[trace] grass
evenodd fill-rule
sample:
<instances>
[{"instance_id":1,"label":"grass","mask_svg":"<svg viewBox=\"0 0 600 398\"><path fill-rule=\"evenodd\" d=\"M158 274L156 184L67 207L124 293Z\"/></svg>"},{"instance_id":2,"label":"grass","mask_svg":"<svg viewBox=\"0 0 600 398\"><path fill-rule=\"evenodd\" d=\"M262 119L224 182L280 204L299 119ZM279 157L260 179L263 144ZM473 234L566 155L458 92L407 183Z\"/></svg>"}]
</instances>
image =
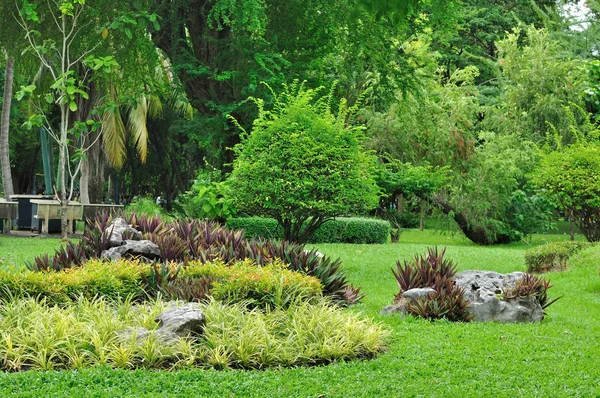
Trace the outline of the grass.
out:
<instances>
[{"instance_id":1,"label":"grass","mask_svg":"<svg viewBox=\"0 0 600 398\"><path fill-rule=\"evenodd\" d=\"M392 333L388 351L373 360L344 362L314 368L286 368L261 371L228 371L194 370L163 372L141 370L129 371L95 368L78 371L44 372L26 372L0 375L0 390L6 396L50 396L63 397L89 395L96 397L178 396L204 396L263 397L267 396L306 397L396 397L400 396L415 397L600 397L600 333L600 248L586 249L571 260L567 271L547 274L555 285L550 291L550 297L565 296L547 309L548 317L541 324L503 324L481 323L457 324L441 321L431 323L423 320L379 315L379 309L390 303L397 289L390 270L396 260L409 259L430 245L447 246L447 257L456 261L461 269L488 269L502 272L521 271L525 269L522 253L528 248L548 241L567 239L565 235L535 235L529 243L492 247L477 247L458 235L406 230L400 237L400 243L380 245L323 244L317 246L324 254L341 257L352 282L362 286L367 295L363 302L349 311L360 311L382 322ZM27 253L13 255L9 258L29 258L31 251L23 246Z\"/></svg>"},{"instance_id":2,"label":"grass","mask_svg":"<svg viewBox=\"0 0 600 398\"><path fill-rule=\"evenodd\" d=\"M2 235L0 233L0 267L6 268L25 269L24 265L25 261L30 261L36 256L46 253L53 254L55 249L61 244L59 238L41 237L21 237Z\"/></svg>"}]
</instances>

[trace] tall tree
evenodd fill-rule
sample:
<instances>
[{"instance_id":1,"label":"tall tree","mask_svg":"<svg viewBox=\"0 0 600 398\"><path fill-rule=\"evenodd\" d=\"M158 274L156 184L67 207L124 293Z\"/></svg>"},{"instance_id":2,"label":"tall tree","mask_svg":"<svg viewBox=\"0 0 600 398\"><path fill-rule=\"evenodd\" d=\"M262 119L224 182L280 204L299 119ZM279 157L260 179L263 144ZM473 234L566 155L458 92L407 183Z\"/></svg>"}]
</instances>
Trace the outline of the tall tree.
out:
<instances>
[{"instance_id":1,"label":"tall tree","mask_svg":"<svg viewBox=\"0 0 600 398\"><path fill-rule=\"evenodd\" d=\"M4 84L2 111L0 123L0 160L2 175L2 185L4 189L4 194L6 198L14 194L14 190L10 163L9 150L9 137L10 115L10 110L12 101L13 91L14 61L13 57L7 55Z\"/></svg>"}]
</instances>

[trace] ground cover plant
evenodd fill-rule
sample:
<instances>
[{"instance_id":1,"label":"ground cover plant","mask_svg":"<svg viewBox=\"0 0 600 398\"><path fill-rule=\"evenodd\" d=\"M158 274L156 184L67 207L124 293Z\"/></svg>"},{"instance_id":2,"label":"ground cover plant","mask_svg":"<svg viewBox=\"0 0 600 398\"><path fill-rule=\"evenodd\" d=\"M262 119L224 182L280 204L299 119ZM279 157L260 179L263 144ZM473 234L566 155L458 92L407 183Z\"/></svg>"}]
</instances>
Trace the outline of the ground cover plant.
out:
<instances>
[{"instance_id":1,"label":"ground cover plant","mask_svg":"<svg viewBox=\"0 0 600 398\"><path fill-rule=\"evenodd\" d=\"M600 355L600 338L597 333L600 328L600 278L599 272L600 252L596 247L585 249L569 260L569 268L564 272L549 272L554 296L565 296L549 309L547 318L539 324L508 324L431 322L410 317L382 316L377 313L393 299L397 291L397 283L389 272L397 260L409 260L417 253L424 253L429 245L447 246L446 256L460 266L458 270L475 269L488 269L503 273L526 270L522 252L532 247L552 241L569 239L567 235L533 235L530 244L521 243L494 247L477 247L462 236L432 231L404 230L399 243L381 245L323 244L318 246L319 250L331 256L340 256L351 280L362 285L367 294L361 303L344 311L365 313L384 323L392 332L387 351L371 361L338 362L324 367L263 370L259 372L252 371L180 370L169 372L157 372L141 369L129 371L99 367L79 371L7 373L0 375L0 389L6 394L17 396L37 396L41 394L66 397L79 394L83 391L101 396L139 396L155 394L172 395L262 397L266 395L279 396L335 397L408 396L528 396L560 397L569 396L596 396L600 378L596 371L597 359Z\"/></svg>"},{"instance_id":2,"label":"ground cover plant","mask_svg":"<svg viewBox=\"0 0 600 398\"><path fill-rule=\"evenodd\" d=\"M122 332L128 328L145 327L152 331L159 325L153 320L169 306L160 299L137 307L126 301L118 305L111 305L101 298L92 300L82 298L75 305L63 307L52 306L34 299L3 301L0 311L1 318L0 369L7 371L73 369L102 365L121 368L177 369L196 366L208 368L256 368L328 363L339 360L372 356L384 348L385 332L381 326L354 314L343 312L328 302L302 303L284 310L261 311L257 310L248 311L243 302L235 305L229 305L212 300L200 305L208 320L203 337L183 339L171 344L162 344L152 332L147 339L137 339L135 334L124 338Z\"/></svg>"}]
</instances>

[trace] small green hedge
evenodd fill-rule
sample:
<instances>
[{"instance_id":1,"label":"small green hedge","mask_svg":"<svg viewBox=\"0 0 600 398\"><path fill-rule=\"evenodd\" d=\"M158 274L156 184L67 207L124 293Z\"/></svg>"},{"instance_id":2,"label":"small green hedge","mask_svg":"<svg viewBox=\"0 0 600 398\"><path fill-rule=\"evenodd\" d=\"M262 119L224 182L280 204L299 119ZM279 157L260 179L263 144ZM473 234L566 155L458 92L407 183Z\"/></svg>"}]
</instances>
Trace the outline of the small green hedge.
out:
<instances>
[{"instance_id":1,"label":"small green hedge","mask_svg":"<svg viewBox=\"0 0 600 398\"><path fill-rule=\"evenodd\" d=\"M309 241L312 243L357 243L380 244L388 242L391 228L388 221L366 218L339 218L326 222L318 229ZM249 217L245 218L231 218L227 220L227 228L238 230L243 229L247 238L253 237L270 239L272 238L279 239L283 239L283 230L274 219L255 217Z\"/></svg>"},{"instance_id":2,"label":"small green hedge","mask_svg":"<svg viewBox=\"0 0 600 398\"><path fill-rule=\"evenodd\" d=\"M150 276L150 265L136 261L120 260L114 263L97 260L91 260L83 266L66 269L62 271L42 272L24 271L18 273L0 270L0 300L9 300L15 297L27 296L45 300L49 304L66 304L83 297L89 299L96 297L103 297L110 300L118 300L129 297L139 300L146 299L143 278ZM317 278L300 274L286 268L284 264L278 260L263 267L258 266L249 259L228 265L218 262L205 264L191 263L180 270L178 278L186 277L193 280L205 277L211 281L211 288L208 294L219 300L230 303L249 302L254 306L263 308L267 306L276 307L284 306L293 301L305 300L322 295L322 285Z\"/></svg>"},{"instance_id":3,"label":"small green hedge","mask_svg":"<svg viewBox=\"0 0 600 398\"><path fill-rule=\"evenodd\" d=\"M553 242L527 250L524 254L526 266L528 272L544 272L555 269L564 269L569 258L574 254L592 245L593 244L587 242L567 241L563 241L561 242Z\"/></svg>"}]
</instances>

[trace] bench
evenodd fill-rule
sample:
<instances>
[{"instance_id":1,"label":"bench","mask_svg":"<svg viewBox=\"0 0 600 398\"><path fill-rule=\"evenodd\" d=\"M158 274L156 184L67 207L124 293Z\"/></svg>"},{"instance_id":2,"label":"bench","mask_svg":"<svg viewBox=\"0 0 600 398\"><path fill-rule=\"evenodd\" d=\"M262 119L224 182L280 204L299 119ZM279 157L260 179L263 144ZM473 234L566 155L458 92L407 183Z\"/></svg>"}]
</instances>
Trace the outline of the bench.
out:
<instances>
[{"instance_id":1,"label":"bench","mask_svg":"<svg viewBox=\"0 0 600 398\"><path fill-rule=\"evenodd\" d=\"M37 205L37 214L33 216L35 219L42 220L42 225L41 234L48 234L48 226L49 220L61 219L61 208L60 201L56 200L31 200L31 204ZM83 205L78 202L69 202L67 206L67 219L70 225L74 226L76 220L81 220L83 216Z\"/></svg>"},{"instance_id":2,"label":"bench","mask_svg":"<svg viewBox=\"0 0 600 398\"><path fill-rule=\"evenodd\" d=\"M0 198L0 233L4 233L10 231L10 224L12 220L17 218L18 202L9 201ZM5 229L5 221L9 221L9 225L8 229Z\"/></svg>"}]
</instances>

